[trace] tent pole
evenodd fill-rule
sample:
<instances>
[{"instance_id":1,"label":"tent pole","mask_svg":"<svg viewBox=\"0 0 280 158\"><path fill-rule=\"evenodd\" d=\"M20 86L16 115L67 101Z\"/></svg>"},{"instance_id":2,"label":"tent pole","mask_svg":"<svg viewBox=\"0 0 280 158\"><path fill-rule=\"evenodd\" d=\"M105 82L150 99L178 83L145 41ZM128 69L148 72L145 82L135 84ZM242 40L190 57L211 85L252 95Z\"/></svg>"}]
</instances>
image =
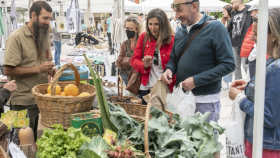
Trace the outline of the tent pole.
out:
<instances>
[{"instance_id":1,"label":"tent pole","mask_svg":"<svg viewBox=\"0 0 280 158\"><path fill-rule=\"evenodd\" d=\"M265 85L266 64L266 60L267 44L267 40L268 18L268 4L267 0L260 0L259 2L259 6L258 33L258 47L258 51L257 56L258 58L256 66L256 84L254 107L254 115L253 146L253 158L262 158L263 140L263 133L264 111L264 107Z\"/></svg>"},{"instance_id":2,"label":"tent pole","mask_svg":"<svg viewBox=\"0 0 280 158\"><path fill-rule=\"evenodd\" d=\"M124 0L121 0L121 21L124 22L125 12L124 11L125 7L124 4ZM122 43L125 39L125 36L124 29L121 29L121 35L122 39L121 37L122 41Z\"/></svg>"}]
</instances>

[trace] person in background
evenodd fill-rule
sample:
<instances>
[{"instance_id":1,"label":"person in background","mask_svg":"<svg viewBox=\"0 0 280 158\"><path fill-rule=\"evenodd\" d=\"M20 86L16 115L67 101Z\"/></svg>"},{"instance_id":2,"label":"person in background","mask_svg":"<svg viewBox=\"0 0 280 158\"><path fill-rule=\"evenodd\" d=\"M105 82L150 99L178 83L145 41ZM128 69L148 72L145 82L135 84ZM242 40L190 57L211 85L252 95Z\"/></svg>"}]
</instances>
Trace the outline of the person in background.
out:
<instances>
[{"instance_id":1,"label":"person in background","mask_svg":"<svg viewBox=\"0 0 280 158\"><path fill-rule=\"evenodd\" d=\"M226 5L223 9L223 19L222 17L221 21L225 26L226 28L229 23L231 19L232 11L232 6L230 5ZM231 74L233 73L227 75L223 78L223 82L222 87L224 89L229 89L229 83L232 82L233 75Z\"/></svg>"},{"instance_id":2,"label":"person in background","mask_svg":"<svg viewBox=\"0 0 280 158\"><path fill-rule=\"evenodd\" d=\"M126 85L127 85L128 81L127 79L129 74L132 67L130 63L130 60L134 53L135 48L139 37L142 32L142 23L140 20L137 15L131 15L127 17L127 18L124 22L123 26L126 32L126 34L128 39L122 43L121 47L120 54L116 62L117 64L117 66L120 70L120 74L122 78Z\"/></svg>"},{"instance_id":3,"label":"person in background","mask_svg":"<svg viewBox=\"0 0 280 158\"><path fill-rule=\"evenodd\" d=\"M142 13L140 13L139 18L141 22L145 21L143 20L144 14Z\"/></svg>"},{"instance_id":4,"label":"person in background","mask_svg":"<svg viewBox=\"0 0 280 158\"><path fill-rule=\"evenodd\" d=\"M248 11L250 7L251 6L245 6L243 0L231 0L232 7L234 12L232 14L231 20L227 27L229 33L231 38L232 47L235 58L235 60L236 68L234 73L235 77L235 80L242 79L241 66L242 65L247 74L247 70L248 66L245 62L246 62L247 57L241 57L240 54L241 47L246 34L252 23L251 12L252 11Z\"/></svg>"},{"instance_id":5,"label":"person in background","mask_svg":"<svg viewBox=\"0 0 280 158\"><path fill-rule=\"evenodd\" d=\"M109 42L110 55L113 55L114 53L114 51L112 45L111 30L111 23L112 13L109 13L109 17L107 19L106 24L107 30L107 34Z\"/></svg>"},{"instance_id":6,"label":"person in background","mask_svg":"<svg viewBox=\"0 0 280 158\"><path fill-rule=\"evenodd\" d=\"M87 29L86 25L85 27L84 21L82 21L82 31L86 31Z\"/></svg>"},{"instance_id":7,"label":"person in background","mask_svg":"<svg viewBox=\"0 0 280 158\"><path fill-rule=\"evenodd\" d=\"M50 33L49 29L50 21L52 17L52 8L47 2L43 1L35 1L32 5L29 11L30 21L12 33L7 40L5 49L6 48L4 56L4 74L8 77L8 81L15 80L17 85L17 92L12 93L11 98L10 104L13 110L18 111L28 109L30 120L30 127L33 131L35 140L37 139L37 133L39 109L31 92L32 88L40 84L44 84L48 83L48 75L54 76L57 70L58 69L52 68L56 65L51 61L53 60L51 51L50 50Z\"/></svg>"},{"instance_id":8,"label":"person in background","mask_svg":"<svg viewBox=\"0 0 280 158\"><path fill-rule=\"evenodd\" d=\"M0 85L0 113L4 113L4 106L6 103L10 98L11 93L12 93L17 91L17 86L15 81L13 80L3 85Z\"/></svg>"},{"instance_id":9,"label":"person in background","mask_svg":"<svg viewBox=\"0 0 280 158\"><path fill-rule=\"evenodd\" d=\"M139 92L140 96L142 100L142 104L146 105L147 104L143 98L143 96L147 95L149 92L155 85L157 81L163 73L163 71L166 67L166 65L170 59L170 56L173 45L174 39L174 35L168 19L165 12L160 9L154 9L149 12L147 17L146 24L146 32L142 33L139 38L133 55L131 59L131 64L133 69L134 69L141 74L141 84ZM174 84L169 85L171 92L176 81L175 77L173 78ZM142 59L142 55L143 45L145 49L143 57Z\"/></svg>"},{"instance_id":10,"label":"person in background","mask_svg":"<svg viewBox=\"0 0 280 158\"><path fill-rule=\"evenodd\" d=\"M57 25L55 21L55 27L52 28L53 37L52 38L53 43L55 47L55 51L54 58L55 64L58 65L60 64L61 48L62 47L61 44L62 38L61 33L57 31Z\"/></svg>"},{"instance_id":11,"label":"person in background","mask_svg":"<svg viewBox=\"0 0 280 158\"><path fill-rule=\"evenodd\" d=\"M170 25L171 25L172 30L176 33L177 24L175 20L177 19L173 16L174 17L171 17Z\"/></svg>"},{"instance_id":12,"label":"person in background","mask_svg":"<svg viewBox=\"0 0 280 158\"><path fill-rule=\"evenodd\" d=\"M252 79L255 75L256 64L257 52L257 38L256 40L252 29L253 25L252 23L252 25L249 29L245 37L243 44L241 48L241 56L244 56L245 53L249 53L250 54L245 56L248 56L248 70L247 75L248 81ZM258 1L256 4L252 5L249 9L250 12L251 10L251 16L252 18L256 15L258 14Z\"/></svg>"},{"instance_id":13,"label":"person in background","mask_svg":"<svg viewBox=\"0 0 280 158\"><path fill-rule=\"evenodd\" d=\"M196 112L204 113L210 110L211 114L208 118L208 122L213 121L217 122L219 120L221 105L220 101L221 81L222 77L234 71L235 67L234 58L228 33L224 25L220 21L214 20L205 13L201 14L199 10L199 0L194 1L174 0L172 8L176 14L176 18L179 18L183 26L177 31L173 48L170 57L170 59L164 71L165 71L161 78L164 83L168 84L172 84L173 75L176 74L176 87L182 82L182 89L186 91L192 91L196 99ZM179 60L180 55L188 41L191 37L203 24L209 20L213 20L204 28L203 28L187 49Z\"/></svg>"},{"instance_id":14,"label":"person in background","mask_svg":"<svg viewBox=\"0 0 280 158\"><path fill-rule=\"evenodd\" d=\"M280 158L280 125L279 123L280 117L279 113L280 109L280 99L279 95L280 91L280 84L279 80L280 76L280 30L280 9L270 9L268 12L268 17L267 44L267 50L261 53L267 53L269 57L268 61L267 59L265 78L266 78L265 85L264 107L263 134L263 145L262 158ZM236 102L238 102L241 110L246 113L244 129L245 147L245 154L248 158L252 158L252 154L253 146L255 142L253 142L253 130L255 103L254 104L255 92L255 82L256 78L252 77L254 78L248 83L243 80L238 80L233 83L231 88L229 92L229 97ZM258 16L256 15L253 20L253 28L254 36L257 37L258 33ZM244 90L245 94L242 91Z\"/></svg>"}]
</instances>

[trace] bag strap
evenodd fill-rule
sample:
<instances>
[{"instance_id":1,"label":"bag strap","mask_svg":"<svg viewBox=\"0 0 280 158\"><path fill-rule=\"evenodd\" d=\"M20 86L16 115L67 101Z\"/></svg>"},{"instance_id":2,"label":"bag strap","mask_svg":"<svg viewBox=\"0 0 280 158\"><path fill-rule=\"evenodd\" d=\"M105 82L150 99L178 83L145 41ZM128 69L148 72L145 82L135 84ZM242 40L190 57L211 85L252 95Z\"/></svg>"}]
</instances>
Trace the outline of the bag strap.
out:
<instances>
[{"instance_id":1,"label":"bag strap","mask_svg":"<svg viewBox=\"0 0 280 158\"><path fill-rule=\"evenodd\" d=\"M178 62L179 61L186 51L191 44L192 42L195 38L201 31L201 30L207 26L211 21L212 21L214 20L209 20L205 22L204 23L199 29L196 30L196 31L191 37L185 46L183 50L182 50L180 54L179 58Z\"/></svg>"},{"instance_id":2,"label":"bag strap","mask_svg":"<svg viewBox=\"0 0 280 158\"><path fill-rule=\"evenodd\" d=\"M90 0L88 0L87 9L89 12L90 10Z\"/></svg>"},{"instance_id":3,"label":"bag strap","mask_svg":"<svg viewBox=\"0 0 280 158\"><path fill-rule=\"evenodd\" d=\"M145 46L147 41L147 37L145 35L144 40L142 52L142 60L144 58Z\"/></svg>"},{"instance_id":4,"label":"bag strap","mask_svg":"<svg viewBox=\"0 0 280 158\"><path fill-rule=\"evenodd\" d=\"M64 16L63 7L62 3L61 5L60 3L60 9L59 16Z\"/></svg>"}]
</instances>

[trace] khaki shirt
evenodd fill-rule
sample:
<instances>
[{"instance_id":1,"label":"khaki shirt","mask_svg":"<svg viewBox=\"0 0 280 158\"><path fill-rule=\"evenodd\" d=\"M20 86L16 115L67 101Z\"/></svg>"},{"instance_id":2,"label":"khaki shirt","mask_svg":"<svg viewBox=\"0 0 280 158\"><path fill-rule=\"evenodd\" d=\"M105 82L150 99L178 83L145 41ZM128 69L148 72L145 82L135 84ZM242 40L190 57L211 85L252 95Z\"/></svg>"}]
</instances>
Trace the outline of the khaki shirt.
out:
<instances>
[{"instance_id":1,"label":"khaki shirt","mask_svg":"<svg viewBox=\"0 0 280 158\"><path fill-rule=\"evenodd\" d=\"M49 58L39 59L37 57L37 49L35 43L35 39L25 24L25 25L18 29L9 36L6 42L5 48L4 61L4 65L10 66L17 67L17 66L26 68L39 66L46 61L52 61L52 54L53 53L49 52ZM37 85L42 84L48 83L48 73L39 73L41 74L36 74L29 77L8 77L9 80L15 80L17 84L17 92L12 93L10 100L12 105L21 105L26 106L31 105L35 105L36 103L33 96L31 91L33 87Z\"/></svg>"}]
</instances>

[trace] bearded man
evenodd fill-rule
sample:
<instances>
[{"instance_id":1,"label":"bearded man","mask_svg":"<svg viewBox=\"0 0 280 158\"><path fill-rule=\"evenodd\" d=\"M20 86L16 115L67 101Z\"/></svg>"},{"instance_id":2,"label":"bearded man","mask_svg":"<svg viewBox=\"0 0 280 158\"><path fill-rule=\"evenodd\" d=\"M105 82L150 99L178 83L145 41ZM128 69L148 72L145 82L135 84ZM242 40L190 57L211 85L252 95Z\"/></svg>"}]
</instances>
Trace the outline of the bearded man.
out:
<instances>
[{"instance_id":1,"label":"bearded man","mask_svg":"<svg viewBox=\"0 0 280 158\"><path fill-rule=\"evenodd\" d=\"M52 16L52 9L49 4L44 1L37 1L31 6L29 16L30 14L30 21L20 28L11 34L7 40L5 49L6 48L4 56L4 72L6 76L7 74L9 80L15 80L17 85L17 92L15 92L11 95L10 102L12 109L18 111L28 109L30 121L30 127L33 129L35 140L37 137L38 117L39 111L33 96L30 90L36 85L48 83L48 75L54 76L56 69L52 68L56 65L52 62L52 54L50 50L50 32L49 27Z\"/></svg>"}]
</instances>

